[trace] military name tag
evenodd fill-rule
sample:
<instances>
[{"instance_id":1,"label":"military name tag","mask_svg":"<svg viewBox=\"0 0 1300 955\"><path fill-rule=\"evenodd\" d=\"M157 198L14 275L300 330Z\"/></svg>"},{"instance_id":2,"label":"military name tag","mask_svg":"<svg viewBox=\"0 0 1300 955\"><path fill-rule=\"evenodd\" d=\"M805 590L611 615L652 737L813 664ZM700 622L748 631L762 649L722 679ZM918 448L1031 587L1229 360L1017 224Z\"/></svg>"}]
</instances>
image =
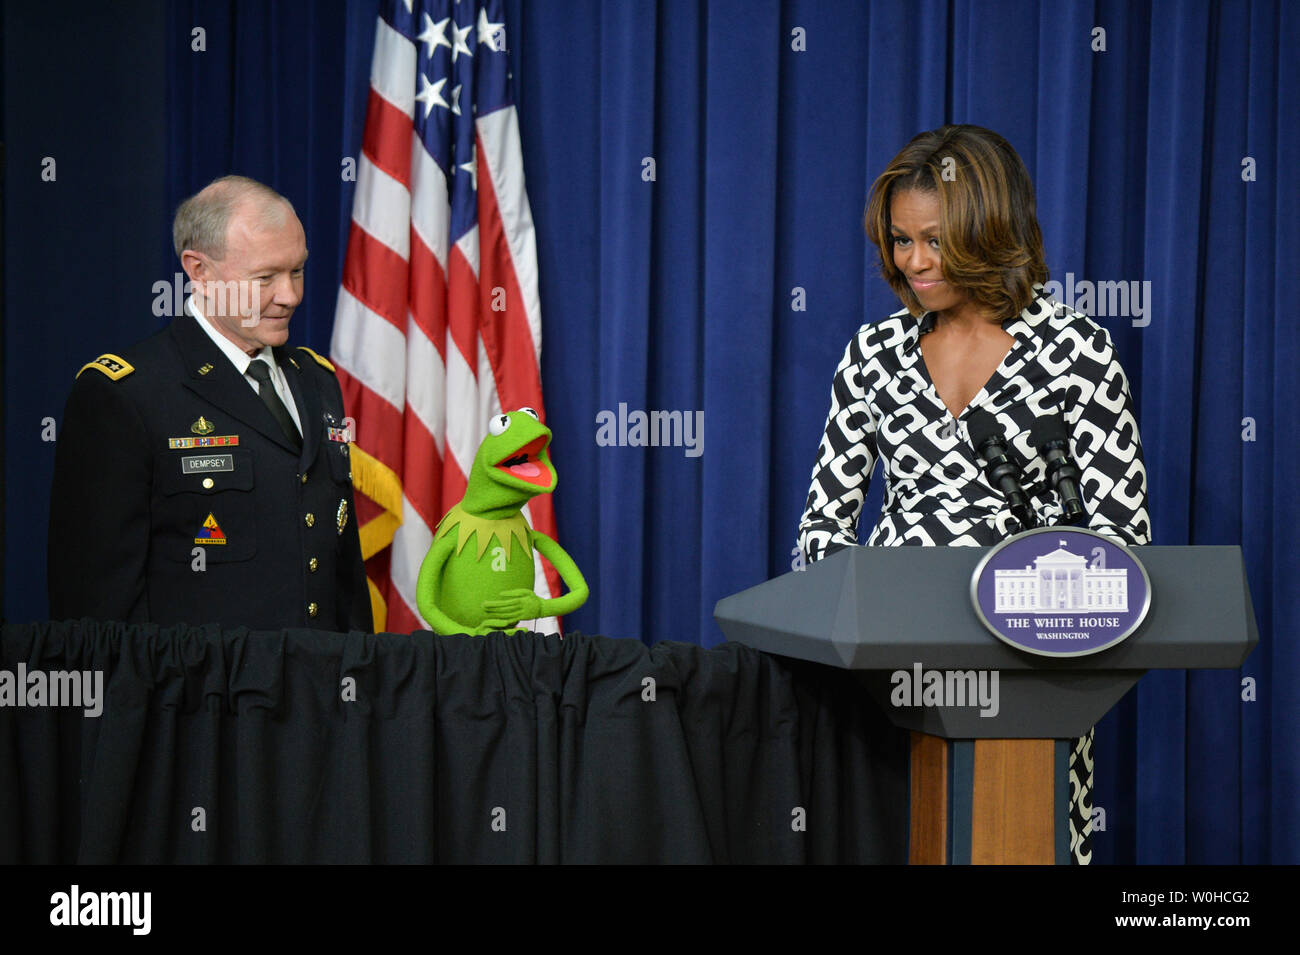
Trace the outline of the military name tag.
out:
<instances>
[{"instance_id":1,"label":"military name tag","mask_svg":"<svg viewBox=\"0 0 1300 955\"><path fill-rule=\"evenodd\" d=\"M229 472L234 470L233 463L233 454L220 454L208 456L187 456L181 458L182 472L186 474L217 472Z\"/></svg>"}]
</instances>

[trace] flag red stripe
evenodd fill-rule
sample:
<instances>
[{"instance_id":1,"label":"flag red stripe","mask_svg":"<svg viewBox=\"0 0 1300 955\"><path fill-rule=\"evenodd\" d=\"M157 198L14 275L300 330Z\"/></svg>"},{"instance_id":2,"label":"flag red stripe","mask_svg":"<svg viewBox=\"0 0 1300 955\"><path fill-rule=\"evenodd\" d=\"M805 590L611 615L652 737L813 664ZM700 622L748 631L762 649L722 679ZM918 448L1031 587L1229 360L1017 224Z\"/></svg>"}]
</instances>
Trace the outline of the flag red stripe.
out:
<instances>
[{"instance_id":1,"label":"flag red stripe","mask_svg":"<svg viewBox=\"0 0 1300 955\"><path fill-rule=\"evenodd\" d=\"M404 422L405 445L404 449L405 467L402 473L404 494L408 502L428 527L433 528L441 518L442 512L434 513L440 496L440 488L444 481L444 464L433 437L417 415L408 410Z\"/></svg>"},{"instance_id":2,"label":"flag red stripe","mask_svg":"<svg viewBox=\"0 0 1300 955\"><path fill-rule=\"evenodd\" d=\"M362 528L372 520L384 513L384 509L363 494L357 493L354 497L357 525Z\"/></svg>"},{"instance_id":3,"label":"flag red stripe","mask_svg":"<svg viewBox=\"0 0 1300 955\"><path fill-rule=\"evenodd\" d=\"M479 204L480 285L482 301L479 311L479 331L497 383L502 409L509 410L523 406L541 407L542 391L539 370L532 348L532 336L524 306L524 299L511 263L511 256L491 177L487 173L480 146ZM493 310L493 288L504 288L504 311Z\"/></svg>"},{"instance_id":4,"label":"flag red stripe","mask_svg":"<svg viewBox=\"0 0 1300 955\"><path fill-rule=\"evenodd\" d=\"M477 377L478 368L477 355L478 320L476 315L479 293L478 282L469 263L457 247L453 245L448 258L448 299L447 318L449 339L454 342L472 373Z\"/></svg>"},{"instance_id":5,"label":"flag red stripe","mask_svg":"<svg viewBox=\"0 0 1300 955\"><path fill-rule=\"evenodd\" d=\"M412 229L410 253L410 287L409 304L410 312L416 324L434 344L445 363L446 319L445 305L447 292L447 285L444 272L433 253Z\"/></svg>"},{"instance_id":6,"label":"flag red stripe","mask_svg":"<svg viewBox=\"0 0 1300 955\"><path fill-rule=\"evenodd\" d=\"M402 413L355 378L344 367L336 366L336 371L343 394L345 414L353 418L356 425L355 442L396 473L401 474L403 455L403 438Z\"/></svg>"},{"instance_id":7,"label":"flag red stripe","mask_svg":"<svg viewBox=\"0 0 1300 955\"><path fill-rule=\"evenodd\" d=\"M443 484L441 494L441 511L438 520L453 506L460 501L466 492L467 482L465 475L461 471L454 456L448 454L444 460L443 473Z\"/></svg>"},{"instance_id":8,"label":"flag red stripe","mask_svg":"<svg viewBox=\"0 0 1300 955\"><path fill-rule=\"evenodd\" d=\"M409 189L411 178L411 149L412 131L411 118L377 93L372 86L369 93L362 149L373 164Z\"/></svg>"},{"instance_id":9,"label":"flag red stripe","mask_svg":"<svg viewBox=\"0 0 1300 955\"><path fill-rule=\"evenodd\" d=\"M390 583L388 600L387 627L387 632L394 633L411 633L418 630L429 630L429 624L418 617L407 605L405 601Z\"/></svg>"},{"instance_id":10,"label":"flag red stripe","mask_svg":"<svg viewBox=\"0 0 1300 955\"><path fill-rule=\"evenodd\" d=\"M361 303L390 322L404 335L406 331L407 304L409 283L408 264L400 255L368 234L354 220L349 231L349 239L343 274L343 286Z\"/></svg>"}]
</instances>

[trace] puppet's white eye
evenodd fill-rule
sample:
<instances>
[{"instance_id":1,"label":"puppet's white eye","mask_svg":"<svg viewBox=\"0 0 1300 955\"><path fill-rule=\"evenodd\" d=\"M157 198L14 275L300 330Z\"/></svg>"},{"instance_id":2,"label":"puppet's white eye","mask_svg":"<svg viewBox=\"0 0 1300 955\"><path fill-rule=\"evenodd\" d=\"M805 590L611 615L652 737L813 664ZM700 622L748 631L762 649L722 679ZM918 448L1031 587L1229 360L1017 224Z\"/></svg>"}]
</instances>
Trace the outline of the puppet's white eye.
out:
<instances>
[{"instance_id":1,"label":"puppet's white eye","mask_svg":"<svg viewBox=\"0 0 1300 955\"><path fill-rule=\"evenodd\" d=\"M536 410L529 407L522 407L517 410L526 413L531 416L536 420L540 421L539 415Z\"/></svg>"},{"instance_id":2,"label":"puppet's white eye","mask_svg":"<svg viewBox=\"0 0 1300 955\"><path fill-rule=\"evenodd\" d=\"M492 436L498 436L504 433L509 426L510 422L507 415L502 414L494 417L489 421L488 430Z\"/></svg>"}]
</instances>

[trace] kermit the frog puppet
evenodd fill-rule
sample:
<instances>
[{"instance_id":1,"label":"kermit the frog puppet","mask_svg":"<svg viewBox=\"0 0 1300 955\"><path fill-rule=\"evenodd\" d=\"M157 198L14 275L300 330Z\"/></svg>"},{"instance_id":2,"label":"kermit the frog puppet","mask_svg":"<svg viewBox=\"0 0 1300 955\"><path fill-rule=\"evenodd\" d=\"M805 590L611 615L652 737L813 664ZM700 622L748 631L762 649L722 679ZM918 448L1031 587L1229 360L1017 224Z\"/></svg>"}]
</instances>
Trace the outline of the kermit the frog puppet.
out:
<instances>
[{"instance_id":1,"label":"kermit the frog puppet","mask_svg":"<svg viewBox=\"0 0 1300 955\"><path fill-rule=\"evenodd\" d=\"M513 628L519 621L569 613L584 604L590 591L572 558L551 537L529 527L520 510L535 495L553 492L558 479L547 452L552 435L530 407L493 417L473 462L464 497L442 518L420 570L417 586L417 607L434 632L445 635L462 634L482 635ZM562 597L543 599L534 592L534 548L553 564L570 591Z\"/></svg>"}]
</instances>

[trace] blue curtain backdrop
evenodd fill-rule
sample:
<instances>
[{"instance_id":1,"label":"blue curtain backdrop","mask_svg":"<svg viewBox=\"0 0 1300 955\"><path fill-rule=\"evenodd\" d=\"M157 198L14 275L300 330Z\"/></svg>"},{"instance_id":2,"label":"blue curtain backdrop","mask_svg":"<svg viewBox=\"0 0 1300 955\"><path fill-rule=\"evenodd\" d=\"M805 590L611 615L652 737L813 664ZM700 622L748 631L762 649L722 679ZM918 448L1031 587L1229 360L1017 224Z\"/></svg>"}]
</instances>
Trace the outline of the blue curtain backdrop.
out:
<instances>
[{"instance_id":1,"label":"blue curtain backdrop","mask_svg":"<svg viewBox=\"0 0 1300 955\"><path fill-rule=\"evenodd\" d=\"M560 539L586 573L593 595L568 626L610 636L721 642L711 615L716 599L788 570L835 366L853 331L899 307L878 275L860 223L869 183L912 134L950 122L980 123L1003 133L1019 151L1037 184L1040 218L1053 279L1151 282L1147 319L1102 316L1132 382L1148 465L1155 544L1240 544L1244 549L1262 644L1240 672L1150 673L1097 728L1097 796L1107 827L1094 838L1098 863L1300 862L1300 747L1296 745L1299 608L1288 576L1300 561L1296 540L1297 427L1292 400L1300 337L1284 291L1300 260L1299 208L1289 160L1299 154L1297 71L1285 65L1300 42L1300 11L1290 2L1201 3L871 2L506 0L507 34L541 269L544 387L560 479L556 500ZM271 182L298 206L311 246L307 299L294 322L296 342L327 350L352 194L340 165L359 150L377 2L206 2L173 6L165 27L167 209L214 177L233 170ZM628 409L704 411L703 451L597 445L598 412ZM8 338L6 396L37 386L63 397L73 369L98 352L73 335L35 356ZM42 569L22 568L8 546L6 589L11 620L44 616ZM159 327L141 290L113 317L115 341L131 341ZM7 501L10 537L43 537L48 501ZM148 222L140 258L154 255L159 278L175 272L164 221ZM9 471L38 448L7 425ZM862 513L865 532L880 507L878 480ZM206 29L206 51L191 49L197 26ZM52 386L32 382L53 367L60 377ZM1242 701L1245 677L1255 681L1254 701Z\"/></svg>"}]
</instances>

